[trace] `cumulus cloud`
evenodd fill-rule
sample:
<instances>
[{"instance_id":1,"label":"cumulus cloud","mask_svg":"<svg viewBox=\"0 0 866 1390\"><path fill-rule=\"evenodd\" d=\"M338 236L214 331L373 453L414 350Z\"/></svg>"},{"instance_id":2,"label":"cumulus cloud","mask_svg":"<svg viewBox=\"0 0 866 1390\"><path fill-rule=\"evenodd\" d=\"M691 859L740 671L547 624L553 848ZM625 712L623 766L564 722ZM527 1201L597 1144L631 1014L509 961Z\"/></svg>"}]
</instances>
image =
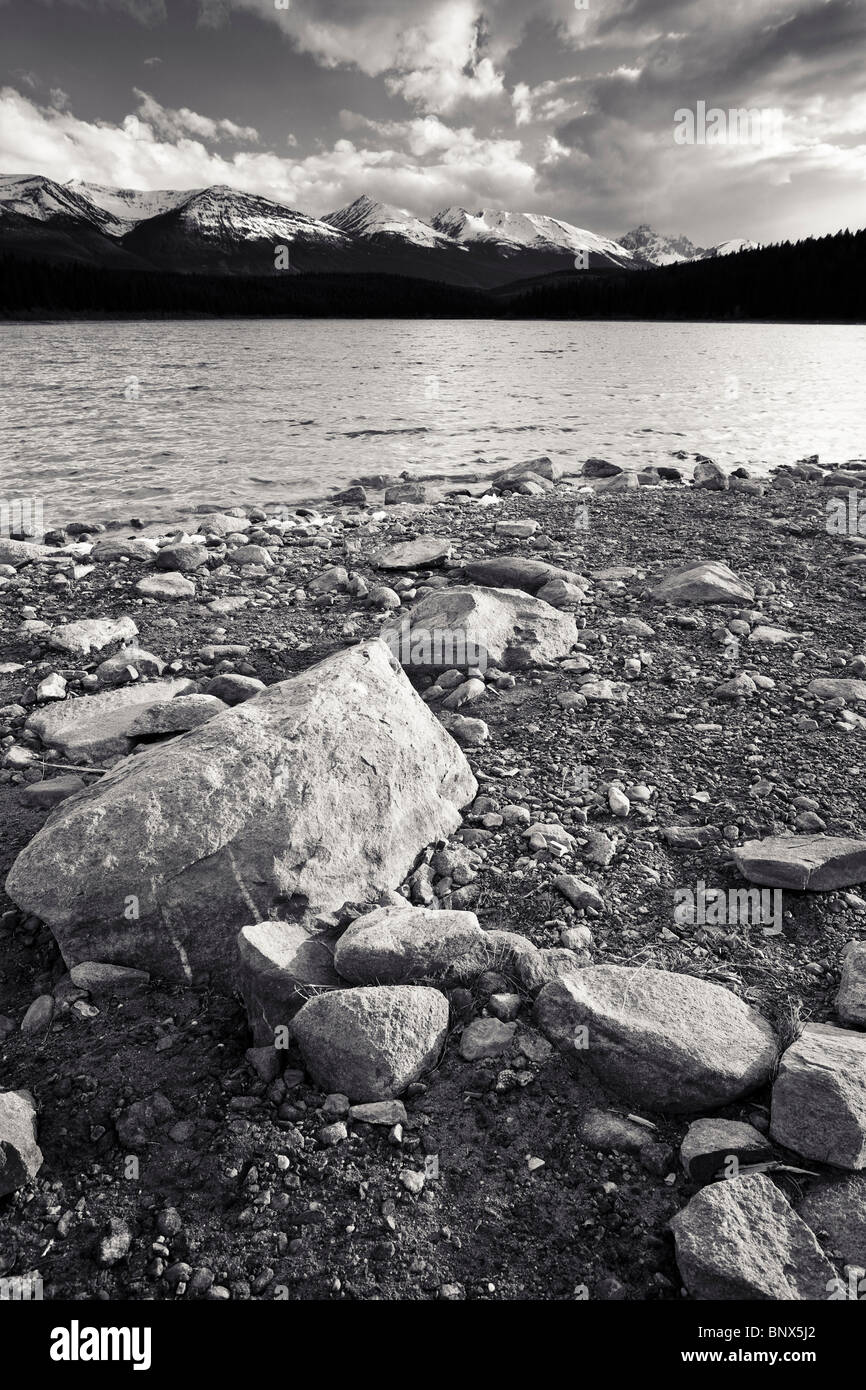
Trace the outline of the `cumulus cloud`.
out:
<instances>
[{"instance_id":1,"label":"cumulus cloud","mask_svg":"<svg viewBox=\"0 0 866 1390\"><path fill-rule=\"evenodd\" d=\"M9 173L41 171L60 182L73 177L110 185L146 188L191 188L224 183L320 215L366 192L383 201L408 206L422 215L448 204L520 206L532 201L535 170L525 158L519 141L481 138L468 126L453 129L436 117L417 117L401 123L377 123L359 118L355 139L339 138L331 148L298 158L245 148L228 155L207 147L204 126L224 124L190 112L168 112L141 92L137 111L116 124L80 120L73 113L40 106L9 87L0 91L0 168Z\"/></svg>"},{"instance_id":2,"label":"cumulus cloud","mask_svg":"<svg viewBox=\"0 0 866 1390\"><path fill-rule=\"evenodd\" d=\"M147 124L160 134L170 139L190 135L212 141L228 138L239 142L258 143L259 132L253 127L241 126L226 118L214 119L199 114L187 108L173 109L164 107L144 91L134 88L134 94L139 102L138 113Z\"/></svg>"}]
</instances>

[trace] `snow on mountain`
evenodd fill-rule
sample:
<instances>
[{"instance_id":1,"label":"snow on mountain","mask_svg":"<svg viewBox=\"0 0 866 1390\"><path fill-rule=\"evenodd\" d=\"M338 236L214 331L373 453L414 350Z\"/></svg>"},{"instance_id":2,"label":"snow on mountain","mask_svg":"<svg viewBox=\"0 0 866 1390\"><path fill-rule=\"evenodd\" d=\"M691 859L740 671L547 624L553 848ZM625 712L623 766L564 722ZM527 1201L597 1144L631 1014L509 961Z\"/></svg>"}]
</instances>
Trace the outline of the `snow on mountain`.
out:
<instances>
[{"instance_id":1,"label":"snow on mountain","mask_svg":"<svg viewBox=\"0 0 866 1390\"><path fill-rule=\"evenodd\" d=\"M710 256L725 256L745 251L758 250L758 243L745 238L735 238L726 241L710 249L706 254Z\"/></svg>"},{"instance_id":2,"label":"snow on mountain","mask_svg":"<svg viewBox=\"0 0 866 1390\"><path fill-rule=\"evenodd\" d=\"M705 251L686 238L661 236L644 223L617 242L551 216L491 209L445 208L427 222L402 209L363 196L323 218L315 218L267 198L223 186L189 190L143 190L109 187L76 179L60 184L41 175L0 175L0 220L6 241L30 237L86 255L117 264L117 256L131 256L140 264L169 269L258 274L274 272L273 256L265 255L268 247L292 246L291 270L331 270L418 275L453 283L489 286L568 269L577 251L594 253L590 268L662 266L755 249L755 243L740 237ZM43 223L46 230L37 237L33 223Z\"/></svg>"},{"instance_id":3,"label":"snow on mountain","mask_svg":"<svg viewBox=\"0 0 866 1390\"><path fill-rule=\"evenodd\" d=\"M703 258L708 253L702 248L696 247L686 236L672 237L657 233L645 223L621 237L621 244L635 253L638 257L657 266L671 265Z\"/></svg>"},{"instance_id":4,"label":"snow on mountain","mask_svg":"<svg viewBox=\"0 0 866 1390\"><path fill-rule=\"evenodd\" d=\"M86 197L41 175L0 175L0 208L46 223L59 218L72 219L101 231L114 230L112 216L96 206Z\"/></svg>"},{"instance_id":5,"label":"snow on mountain","mask_svg":"<svg viewBox=\"0 0 866 1390\"><path fill-rule=\"evenodd\" d=\"M168 190L150 191L108 187L80 180L70 180L63 187L88 200L95 206L107 212L114 220L114 224L104 229L112 234L120 237L144 220L172 210L191 197L197 190Z\"/></svg>"},{"instance_id":6,"label":"snow on mountain","mask_svg":"<svg viewBox=\"0 0 866 1390\"><path fill-rule=\"evenodd\" d=\"M336 244L345 241L345 234L325 222L259 196L240 192L227 186L216 185L190 194L172 210L181 224L201 237L229 241L247 240L292 241L298 237L313 237Z\"/></svg>"},{"instance_id":7,"label":"snow on mountain","mask_svg":"<svg viewBox=\"0 0 866 1390\"><path fill-rule=\"evenodd\" d=\"M656 232L645 223L621 237L621 244L633 251L638 258L655 266L663 266L732 254L742 251L757 249L757 244L745 238L735 238L710 248L696 247L686 236L670 237Z\"/></svg>"},{"instance_id":8,"label":"snow on mountain","mask_svg":"<svg viewBox=\"0 0 866 1390\"><path fill-rule=\"evenodd\" d=\"M624 261L633 260L632 252L619 243L568 223L546 215L486 209L473 213L458 207L450 207L436 214L430 222L436 230L462 243L493 243L505 249L517 248L535 251L569 253L586 250Z\"/></svg>"},{"instance_id":9,"label":"snow on mountain","mask_svg":"<svg viewBox=\"0 0 866 1390\"><path fill-rule=\"evenodd\" d=\"M406 210L372 200L367 195L363 195L349 205L326 216L323 220L347 234L354 237L371 238L384 235L399 237L415 246L437 248L453 247L453 239L436 231L433 227L417 218Z\"/></svg>"}]
</instances>

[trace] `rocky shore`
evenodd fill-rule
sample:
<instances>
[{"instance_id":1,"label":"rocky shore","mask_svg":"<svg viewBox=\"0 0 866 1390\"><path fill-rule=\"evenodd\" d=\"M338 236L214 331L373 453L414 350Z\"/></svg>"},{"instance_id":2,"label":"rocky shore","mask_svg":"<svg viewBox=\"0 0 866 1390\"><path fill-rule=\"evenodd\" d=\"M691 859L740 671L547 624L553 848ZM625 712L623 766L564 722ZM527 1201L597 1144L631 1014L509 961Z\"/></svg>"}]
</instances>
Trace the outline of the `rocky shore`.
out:
<instances>
[{"instance_id":1,"label":"rocky shore","mask_svg":"<svg viewBox=\"0 0 866 1390\"><path fill-rule=\"evenodd\" d=\"M202 511L166 526L105 527L81 517L39 541L0 537L0 816L5 897L0 923L0 1279L39 1282L47 1299L800 1300L866 1298L866 634L863 630L866 552L856 502L866 460L833 470L803 459L764 481L683 456L668 468L629 475L596 458L565 479L549 459L535 459L469 485L368 477L319 507Z\"/></svg>"}]
</instances>

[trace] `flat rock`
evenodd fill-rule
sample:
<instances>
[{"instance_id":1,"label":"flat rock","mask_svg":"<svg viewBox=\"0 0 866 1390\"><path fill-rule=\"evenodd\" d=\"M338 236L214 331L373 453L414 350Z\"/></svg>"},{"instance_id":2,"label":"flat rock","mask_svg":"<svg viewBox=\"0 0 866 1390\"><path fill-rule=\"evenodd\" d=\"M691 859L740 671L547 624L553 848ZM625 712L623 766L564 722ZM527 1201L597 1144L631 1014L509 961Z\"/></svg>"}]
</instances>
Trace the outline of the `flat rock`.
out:
<instances>
[{"instance_id":1,"label":"flat rock","mask_svg":"<svg viewBox=\"0 0 866 1390\"><path fill-rule=\"evenodd\" d=\"M144 737L188 731L225 712L230 706L212 694L190 694L147 706L134 718L128 729L128 737L135 739Z\"/></svg>"},{"instance_id":2,"label":"flat rock","mask_svg":"<svg viewBox=\"0 0 866 1390\"><path fill-rule=\"evenodd\" d=\"M377 568L388 570L412 570L425 568L439 564L449 558L452 550L452 542L446 539L429 536L423 536L416 539L396 543L377 553L372 559Z\"/></svg>"},{"instance_id":3,"label":"flat rock","mask_svg":"<svg viewBox=\"0 0 866 1390\"><path fill-rule=\"evenodd\" d=\"M538 522L532 518L524 520L500 521L495 524L494 534L519 539L526 539L532 537L538 531Z\"/></svg>"},{"instance_id":4,"label":"flat rock","mask_svg":"<svg viewBox=\"0 0 866 1390\"><path fill-rule=\"evenodd\" d=\"M41 782L28 784L20 789L19 800L28 807L49 808L84 789L86 784L82 778L73 774L66 774L48 779Z\"/></svg>"},{"instance_id":5,"label":"flat rock","mask_svg":"<svg viewBox=\"0 0 866 1390\"><path fill-rule=\"evenodd\" d=\"M351 1106L349 1110L349 1116L352 1121L391 1127L397 1124L406 1124L408 1119L406 1110L402 1101L396 1100L369 1102Z\"/></svg>"},{"instance_id":6,"label":"flat rock","mask_svg":"<svg viewBox=\"0 0 866 1390\"><path fill-rule=\"evenodd\" d=\"M855 941L849 943L844 953L840 986L836 1001L836 1011L841 1022L850 1028L866 1028L866 942Z\"/></svg>"},{"instance_id":7,"label":"flat rock","mask_svg":"<svg viewBox=\"0 0 866 1390\"><path fill-rule=\"evenodd\" d=\"M766 1082L777 1059L776 1039L768 1022L730 991L697 978L660 970L611 966L589 966L544 987L535 1004L535 1022L575 1069L588 1065L602 1081L634 1103L672 1114L725 1105Z\"/></svg>"},{"instance_id":8,"label":"flat rock","mask_svg":"<svg viewBox=\"0 0 866 1390\"><path fill-rule=\"evenodd\" d=\"M57 554L56 550L40 543L14 540L7 537L0 536L0 564L8 564L17 568L25 564L39 561Z\"/></svg>"},{"instance_id":9,"label":"flat rock","mask_svg":"<svg viewBox=\"0 0 866 1390\"><path fill-rule=\"evenodd\" d=\"M657 1141L658 1133L655 1129L640 1124L618 1113L594 1108L585 1113L580 1128L580 1135L582 1142L594 1150L623 1152L637 1154L648 1145Z\"/></svg>"},{"instance_id":10,"label":"flat rock","mask_svg":"<svg viewBox=\"0 0 866 1390\"><path fill-rule=\"evenodd\" d=\"M196 587L193 582L185 578L183 574L176 572L166 572L158 574L150 575L138 581L135 587L137 592L146 597L176 601L192 598L196 592Z\"/></svg>"},{"instance_id":11,"label":"flat rock","mask_svg":"<svg viewBox=\"0 0 866 1390\"><path fill-rule=\"evenodd\" d=\"M797 1215L776 1185L765 1175L753 1175L704 1187L670 1223L675 1239L676 1259L684 1284L693 1298L701 1300L742 1300L781 1301L826 1299L835 1272L808 1226Z\"/></svg>"},{"instance_id":12,"label":"flat rock","mask_svg":"<svg viewBox=\"0 0 866 1390\"><path fill-rule=\"evenodd\" d=\"M124 617L117 619L108 618L86 619L54 627L49 637L49 646L53 649L65 652L71 655L85 657L94 651L101 651L115 643L119 645L127 642L138 636L138 629L131 618Z\"/></svg>"},{"instance_id":13,"label":"flat rock","mask_svg":"<svg viewBox=\"0 0 866 1390\"><path fill-rule=\"evenodd\" d=\"M770 1137L805 1158L852 1170L866 1169L866 1035L825 1024L807 1024L798 1040L783 1053L772 1093Z\"/></svg>"},{"instance_id":14,"label":"flat rock","mask_svg":"<svg viewBox=\"0 0 866 1390\"><path fill-rule=\"evenodd\" d=\"M47 746L56 748L69 760L82 762L103 760L130 752L132 747L130 728L138 716L150 705L161 704L177 695L184 695L195 685L187 677L138 684L66 701L40 710L28 718L27 727L38 735Z\"/></svg>"},{"instance_id":15,"label":"flat rock","mask_svg":"<svg viewBox=\"0 0 866 1390\"><path fill-rule=\"evenodd\" d=\"M854 885L866 881L866 841L823 835L790 835L748 841L734 850L734 860L740 873L750 882L784 889L822 891Z\"/></svg>"},{"instance_id":16,"label":"flat rock","mask_svg":"<svg viewBox=\"0 0 866 1390\"><path fill-rule=\"evenodd\" d=\"M70 970L70 979L77 988L85 990L94 997L126 997L139 993L147 987L150 977L148 973L133 968L95 961L87 961L74 966Z\"/></svg>"},{"instance_id":17,"label":"flat rock","mask_svg":"<svg viewBox=\"0 0 866 1390\"><path fill-rule=\"evenodd\" d=\"M852 701L866 701L866 681L853 678L819 678L810 682L807 688L807 693L823 701L839 698Z\"/></svg>"},{"instance_id":18,"label":"flat rock","mask_svg":"<svg viewBox=\"0 0 866 1390\"><path fill-rule=\"evenodd\" d=\"M574 572L557 567L544 561L517 556L499 556L491 558L468 562L464 567L465 576L473 582L488 587L522 590L533 595L545 584L558 580L582 589L581 576Z\"/></svg>"},{"instance_id":19,"label":"flat rock","mask_svg":"<svg viewBox=\"0 0 866 1390\"><path fill-rule=\"evenodd\" d=\"M447 1036L449 1012L446 996L432 988L399 985L346 989L323 994L307 1002L294 1018L292 1029L307 1070L316 1083L329 1092L339 1091L355 1103L393 1099L437 1063Z\"/></svg>"},{"instance_id":20,"label":"flat rock","mask_svg":"<svg viewBox=\"0 0 866 1390\"><path fill-rule=\"evenodd\" d=\"M517 1026L516 1022L503 1022L496 1018L479 1018L472 1021L464 1030L460 1040L459 1053L464 1060L475 1061L491 1057L497 1057L509 1050L513 1042Z\"/></svg>"},{"instance_id":21,"label":"flat rock","mask_svg":"<svg viewBox=\"0 0 866 1390\"><path fill-rule=\"evenodd\" d=\"M489 663L518 668L567 655L577 637L575 618L521 591L468 586L434 591L414 607L409 617L409 636L404 629L390 629L382 634L404 664L431 669L477 666L484 670Z\"/></svg>"},{"instance_id":22,"label":"flat rock","mask_svg":"<svg viewBox=\"0 0 866 1390\"><path fill-rule=\"evenodd\" d=\"M0 1197L10 1194L35 1177L43 1163L43 1156L37 1142L36 1108L32 1094L25 1090L0 1091Z\"/></svg>"},{"instance_id":23,"label":"flat rock","mask_svg":"<svg viewBox=\"0 0 866 1390\"><path fill-rule=\"evenodd\" d=\"M109 562L126 559L148 562L152 561L158 552L158 546L154 540L146 537L135 538L111 536L101 536L94 543L91 556L94 561Z\"/></svg>"},{"instance_id":24,"label":"flat rock","mask_svg":"<svg viewBox=\"0 0 866 1390\"><path fill-rule=\"evenodd\" d=\"M653 597L673 604L686 605L706 603L735 604L751 603L754 599L754 590L749 584L742 580L721 561L700 561L669 574L653 590Z\"/></svg>"},{"instance_id":25,"label":"flat rock","mask_svg":"<svg viewBox=\"0 0 866 1390\"><path fill-rule=\"evenodd\" d=\"M251 524L248 518L219 512L213 512L202 517L198 528L199 532L224 537L231 534L248 531Z\"/></svg>"},{"instance_id":26,"label":"flat rock","mask_svg":"<svg viewBox=\"0 0 866 1390\"><path fill-rule=\"evenodd\" d=\"M240 965L239 982L255 1044L262 1046L274 1043L276 1029L287 1025L312 992L339 987L342 983L334 968L332 943L310 932L296 922L276 920L259 922L244 927L238 936L237 943Z\"/></svg>"},{"instance_id":27,"label":"flat rock","mask_svg":"<svg viewBox=\"0 0 866 1390\"><path fill-rule=\"evenodd\" d=\"M816 1184L797 1205L799 1215L814 1232L826 1250L842 1263L866 1269L866 1175L848 1175Z\"/></svg>"},{"instance_id":28,"label":"flat rock","mask_svg":"<svg viewBox=\"0 0 866 1390\"><path fill-rule=\"evenodd\" d=\"M464 978L481 970L484 936L475 914L470 912L418 908L407 905L403 907L384 906L356 919L338 940L334 956L335 968L344 979L357 984L391 983Z\"/></svg>"},{"instance_id":29,"label":"flat rock","mask_svg":"<svg viewBox=\"0 0 866 1390\"><path fill-rule=\"evenodd\" d=\"M278 905L307 925L349 901L370 900L401 883L426 845L450 836L461 823L460 808L472 800L478 787L463 754L411 686L383 642L376 640L353 646L264 691L179 739L153 748L117 767L86 793L61 806L15 861L6 884L11 899L50 925L68 965L84 960L116 961L182 981L209 973L214 981L231 988L236 971L236 936L252 919L271 920ZM92 703L125 700L125 731L137 696L141 705L176 693L155 681L151 686L91 697ZM130 921L123 912L126 897L137 898L138 916ZM44 721L68 713L66 704L33 717ZM187 682L176 682L177 694L187 693ZM99 703L99 710L117 710L114 704Z\"/></svg>"},{"instance_id":30,"label":"flat rock","mask_svg":"<svg viewBox=\"0 0 866 1390\"><path fill-rule=\"evenodd\" d=\"M702 1118L692 1122L682 1142L680 1153L683 1166L690 1179L695 1182L704 1183L711 1181L733 1159L745 1164L767 1161L773 1157L772 1145L763 1134L748 1123L718 1118ZM732 1173L724 1172L724 1177L731 1177Z\"/></svg>"}]
</instances>

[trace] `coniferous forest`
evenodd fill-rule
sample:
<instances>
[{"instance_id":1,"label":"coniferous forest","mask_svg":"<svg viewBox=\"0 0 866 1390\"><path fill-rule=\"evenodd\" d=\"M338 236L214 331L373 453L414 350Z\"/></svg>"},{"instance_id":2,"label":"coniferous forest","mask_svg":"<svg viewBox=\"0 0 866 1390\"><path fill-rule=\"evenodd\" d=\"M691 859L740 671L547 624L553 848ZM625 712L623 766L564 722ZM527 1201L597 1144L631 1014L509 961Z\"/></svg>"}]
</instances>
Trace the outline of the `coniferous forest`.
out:
<instances>
[{"instance_id":1,"label":"coniferous forest","mask_svg":"<svg viewBox=\"0 0 866 1390\"><path fill-rule=\"evenodd\" d=\"M835 321L866 322L866 229L666 267L641 270L564 272L485 291L393 275L297 274L287 278L195 275L121 270L0 255L0 317L21 319L84 317L273 317L583 319Z\"/></svg>"}]
</instances>

